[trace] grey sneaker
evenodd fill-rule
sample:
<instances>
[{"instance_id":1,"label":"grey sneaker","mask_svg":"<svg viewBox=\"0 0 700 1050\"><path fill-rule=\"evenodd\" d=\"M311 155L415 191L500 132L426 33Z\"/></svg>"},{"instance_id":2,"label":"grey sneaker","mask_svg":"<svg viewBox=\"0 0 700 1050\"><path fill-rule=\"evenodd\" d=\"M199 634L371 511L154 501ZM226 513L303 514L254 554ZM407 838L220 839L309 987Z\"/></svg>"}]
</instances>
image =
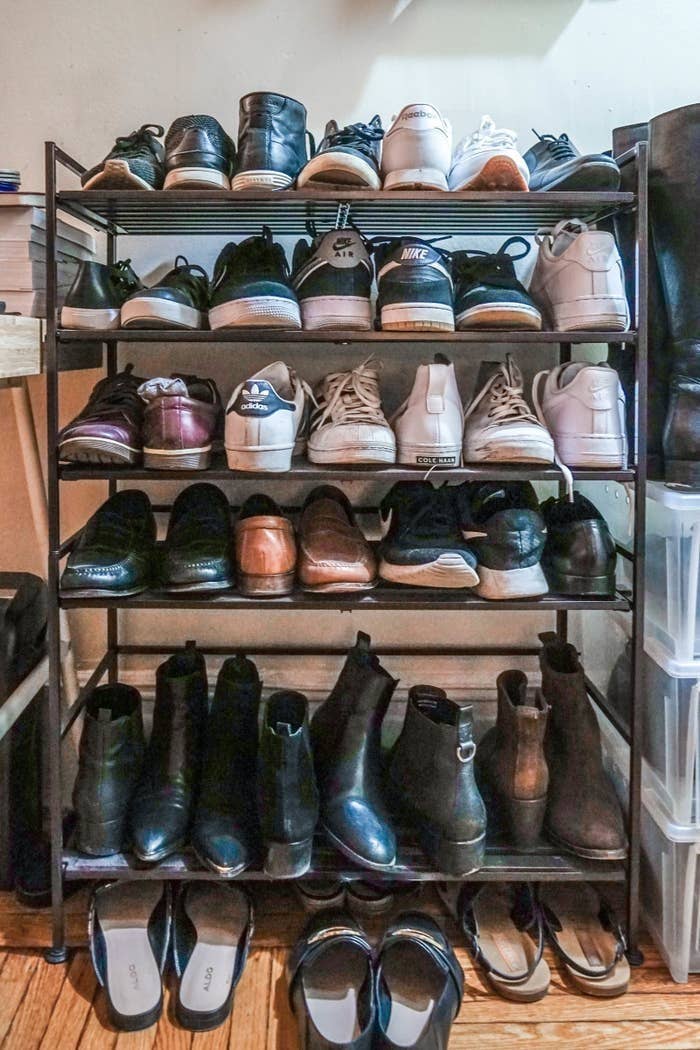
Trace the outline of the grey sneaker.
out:
<instances>
[{"instance_id":1,"label":"grey sneaker","mask_svg":"<svg viewBox=\"0 0 700 1050\"><path fill-rule=\"evenodd\" d=\"M554 443L547 429L537 418L524 399L522 374L509 353L505 363L481 362L476 388L477 393L466 410L463 449L465 463L481 461L550 463L554 462Z\"/></svg>"}]
</instances>

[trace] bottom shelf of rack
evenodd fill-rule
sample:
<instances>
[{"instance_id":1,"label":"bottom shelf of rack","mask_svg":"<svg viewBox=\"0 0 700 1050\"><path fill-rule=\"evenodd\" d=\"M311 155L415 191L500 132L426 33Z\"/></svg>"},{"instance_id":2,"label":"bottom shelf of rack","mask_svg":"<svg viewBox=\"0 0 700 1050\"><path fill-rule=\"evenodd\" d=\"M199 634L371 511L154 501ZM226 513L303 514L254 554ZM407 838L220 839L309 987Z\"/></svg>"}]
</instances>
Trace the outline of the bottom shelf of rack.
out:
<instances>
[{"instance_id":1,"label":"bottom shelf of rack","mask_svg":"<svg viewBox=\"0 0 700 1050\"><path fill-rule=\"evenodd\" d=\"M624 864L615 862L587 860L557 851L552 845L544 842L527 853L514 851L512 847L495 845L487 847L485 866L469 877L478 881L624 881L626 874ZM74 850L65 850L63 856L64 875L68 879L186 879L216 879L215 873L204 868L190 850L174 854L157 865L142 865L131 853L122 853L102 858L92 857ZM337 878L345 881L366 877L374 879L404 879L408 881L453 881L459 878L432 870L419 846L408 844L401 847L397 864L384 872L372 871L355 866L327 844L319 841L315 849L311 868L304 878ZM247 881L275 881L258 868L245 870L238 878Z\"/></svg>"}]
</instances>

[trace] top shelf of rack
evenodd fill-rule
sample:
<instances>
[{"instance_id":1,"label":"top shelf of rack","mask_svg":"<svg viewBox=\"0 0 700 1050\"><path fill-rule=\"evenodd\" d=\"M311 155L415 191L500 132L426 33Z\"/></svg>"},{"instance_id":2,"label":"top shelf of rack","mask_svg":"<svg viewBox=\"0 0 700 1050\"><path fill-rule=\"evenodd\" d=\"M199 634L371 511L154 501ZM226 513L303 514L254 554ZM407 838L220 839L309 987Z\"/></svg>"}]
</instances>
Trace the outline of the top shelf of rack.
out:
<instances>
[{"instance_id":1,"label":"top shelf of rack","mask_svg":"<svg viewBox=\"0 0 700 1050\"><path fill-rule=\"evenodd\" d=\"M554 225L563 218L577 217L590 223L635 203L635 194L624 192L449 192L435 191L403 192L334 190L324 191L172 191L106 190L100 191L61 191L57 196L59 208L98 228L124 235L190 234L249 235L259 233L262 224L270 225L276 235L303 235L307 220L315 221L321 229L335 225L340 203L350 203L352 221L368 236L491 234L495 235L534 234L539 227Z\"/></svg>"}]
</instances>

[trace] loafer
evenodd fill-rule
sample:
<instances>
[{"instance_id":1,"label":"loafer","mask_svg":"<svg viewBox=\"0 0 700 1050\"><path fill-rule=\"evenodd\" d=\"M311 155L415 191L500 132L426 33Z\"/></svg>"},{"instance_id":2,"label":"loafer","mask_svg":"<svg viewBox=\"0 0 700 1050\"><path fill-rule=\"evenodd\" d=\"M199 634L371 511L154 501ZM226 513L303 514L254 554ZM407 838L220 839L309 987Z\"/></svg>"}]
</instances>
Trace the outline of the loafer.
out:
<instances>
[{"instance_id":1,"label":"loafer","mask_svg":"<svg viewBox=\"0 0 700 1050\"><path fill-rule=\"evenodd\" d=\"M372 948L359 924L345 911L332 909L313 915L290 954L287 965L287 977L291 1007L297 1022L300 1049L306 1050L372 1050L375 1025L374 972Z\"/></svg>"},{"instance_id":2,"label":"loafer","mask_svg":"<svg viewBox=\"0 0 700 1050\"><path fill-rule=\"evenodd\" d=\"M113 494L91 517L79 535L69 555L61 581L61 588L75 597L105 597L130 596L147 589L151 582L155 554L156 524L149 497L140 490L127 489Z\"/></svg>"},{"instance_id":3,"label":"loafer","mask_svg":"<svg viewBox=\"0 0 700 1050\"><path fill-rule=\"evenodd\" d=\"M208 592L232 587L235 579L231 513L227 498L221 490L209 483L198 483L183 490L176 499L171 512L161 563L162 586L165 590L181 592Z\"/></svg>"}]
</instances>

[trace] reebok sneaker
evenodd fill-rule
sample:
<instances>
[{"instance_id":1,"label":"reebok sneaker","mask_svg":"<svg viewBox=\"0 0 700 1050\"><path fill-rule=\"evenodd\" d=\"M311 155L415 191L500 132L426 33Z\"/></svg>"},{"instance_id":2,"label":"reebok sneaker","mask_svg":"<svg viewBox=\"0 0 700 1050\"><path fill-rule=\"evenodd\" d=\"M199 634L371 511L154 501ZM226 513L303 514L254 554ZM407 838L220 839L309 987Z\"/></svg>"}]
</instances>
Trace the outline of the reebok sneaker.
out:
<instances>
[{"instance_id":1,"label":"reebok sneaker","mask_svg":"<svg viewBox=\"0 0 700 1050\"><path fill-rule=\"evenodd\" d=\"M437 108L429 104L419 103L404 107L393 122L384 139L382 158L383 187L387 190L433 189L448 190L447 176L451 162L452 131L449 122L443 118Z\"/></svg>"}]
</instances>

